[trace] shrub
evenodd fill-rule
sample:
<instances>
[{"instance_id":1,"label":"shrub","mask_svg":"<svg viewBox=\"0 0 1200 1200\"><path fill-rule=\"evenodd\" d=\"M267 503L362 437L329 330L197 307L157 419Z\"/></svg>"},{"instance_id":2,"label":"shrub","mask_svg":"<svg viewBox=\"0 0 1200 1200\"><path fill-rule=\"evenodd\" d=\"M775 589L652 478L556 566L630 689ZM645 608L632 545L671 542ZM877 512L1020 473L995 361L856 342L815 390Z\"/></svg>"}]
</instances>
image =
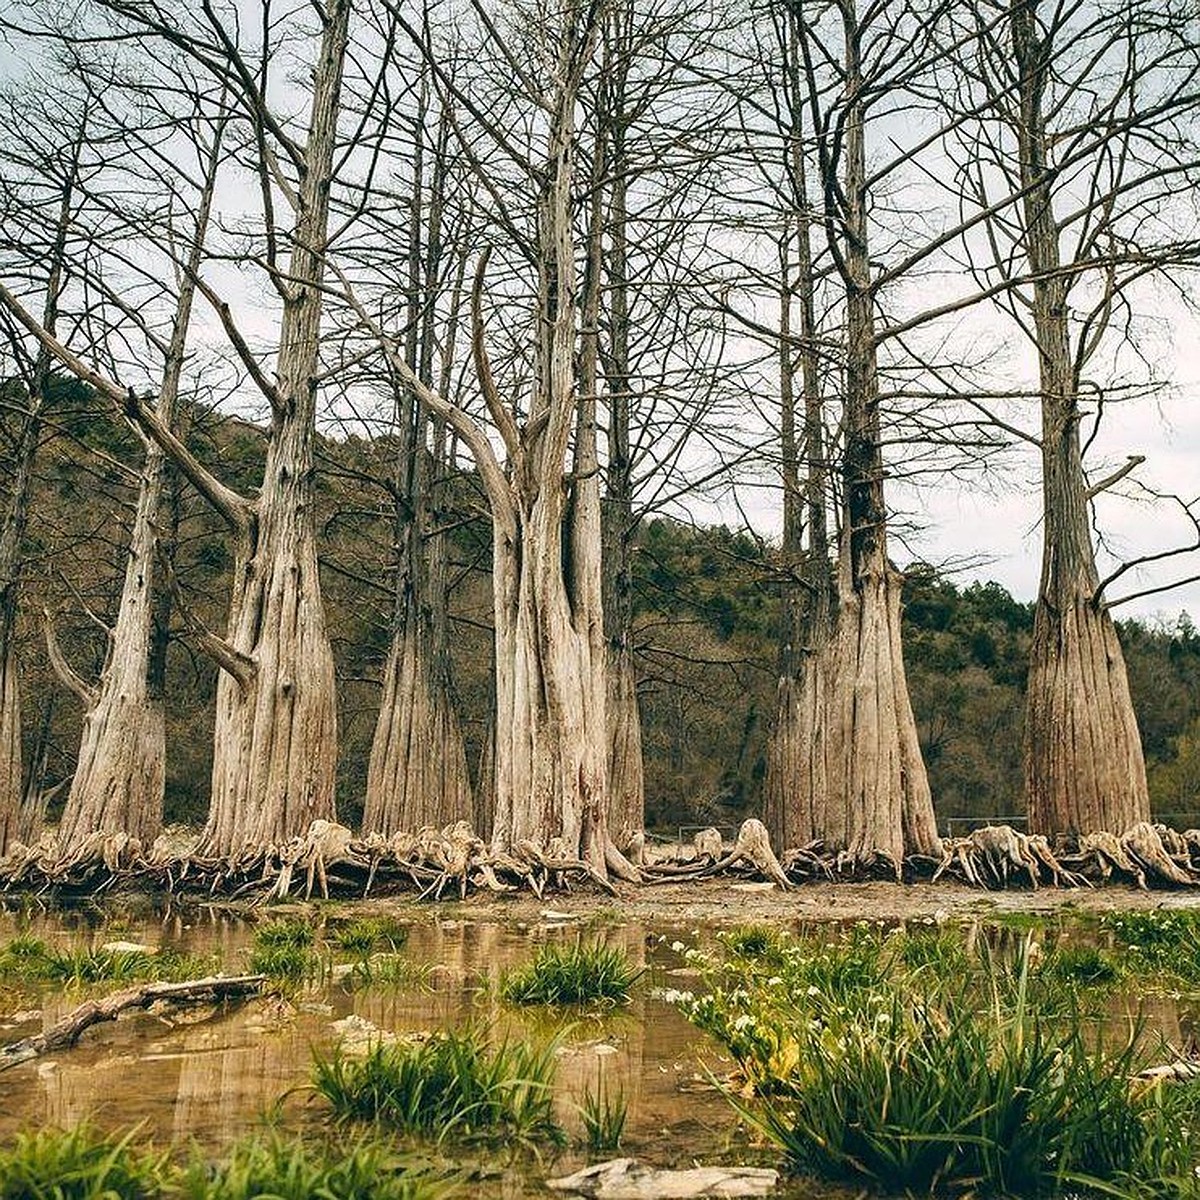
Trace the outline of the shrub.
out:
<instances>
[{"instance_id":1,"label":"shrub","mask_svg":"<svg viewBox=\"0 0 1200 1200\"><path fill-rule=\"evenodd\" d=\"M641 973L633 968L624 950L599 943L585 943L581 941L571 945L551 944L539 948L532 962L507 974L501 982L501 993L508 1002L521 1005L568 1005L598 1002L614 1003L628 1000L631 987Z\"/></svg>"}]
</instances>

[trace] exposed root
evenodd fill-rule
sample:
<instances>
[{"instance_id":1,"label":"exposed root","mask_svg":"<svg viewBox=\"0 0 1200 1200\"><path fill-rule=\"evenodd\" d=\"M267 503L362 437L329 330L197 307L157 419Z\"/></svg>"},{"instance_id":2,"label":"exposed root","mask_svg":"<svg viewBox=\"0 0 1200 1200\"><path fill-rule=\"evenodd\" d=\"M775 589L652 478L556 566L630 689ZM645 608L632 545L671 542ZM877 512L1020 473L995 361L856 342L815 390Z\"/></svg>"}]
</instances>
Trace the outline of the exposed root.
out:
<instances>
[{"instance_id":1,"label":"exposed root","mask_svg":"<svg viewBox=\"0 0 1200 1200\"><path fill-rule=\"evenodd\" d=\"M149 850L122 834L98 834L66 857L51 834L44 834L34 846L14 843L0 865L2 889L93 894L123 883L234 898L249 895L263 901L297 894L344 897L414 891L422 898L465 897L474 889L506 896L526 889L541 900L547 891L567 892L580 883L617 895L613 880L634 884L684 882L727 874L757 877L788 889L809 880L938 880L945 876L985 889L1019 886L1090 887L1101 881L1129 881L1142 888L1200 885L1200 829L1179 833L1143 822L1119 836L1102 831L1051 844L1043 835L1029 836L1006 825L983 827L962 838L942 840L942 856L911 856L900 864L882 852L854 853L813 842L776 855L760 820L744 821L733 845L726 849L716 829L700 831L690 845L661 847L636 838L630 848L637 864L608 844L603 869L579 858L567 843L523 841L506 852L491 849L466 822L382 836L358 837L347 827L321 819L286 845L224 859L198 857L190 840L159 838Z\"/></svg>"}]
</instances>

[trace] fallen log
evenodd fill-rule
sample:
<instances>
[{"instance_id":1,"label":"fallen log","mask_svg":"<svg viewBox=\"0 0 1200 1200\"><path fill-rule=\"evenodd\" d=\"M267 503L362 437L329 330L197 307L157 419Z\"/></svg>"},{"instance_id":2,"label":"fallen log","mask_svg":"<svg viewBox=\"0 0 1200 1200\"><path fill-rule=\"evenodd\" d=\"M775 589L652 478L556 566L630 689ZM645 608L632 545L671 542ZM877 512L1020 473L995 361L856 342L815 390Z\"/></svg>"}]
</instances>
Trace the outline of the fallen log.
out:
<instances>
[{"instance_id":1,"label":"fallen log","mask_svg":"<svg viewBox=\"0 0 1200 1200\"><path fill-rule=\"evenodd\" d=\"M232 977L210 977L198 980L172 983L161 982L147 984L83 1003L49 1029L41 1033L0 1047L0 1072L51 1052L73 1047L85 1031L93 1025L113 1021L126 1011L148 1008L155 1003L164 1001L173 1004L190 1004L243 999L260 992L266 979L263 974Z\"/></svg>"}]
</instances>

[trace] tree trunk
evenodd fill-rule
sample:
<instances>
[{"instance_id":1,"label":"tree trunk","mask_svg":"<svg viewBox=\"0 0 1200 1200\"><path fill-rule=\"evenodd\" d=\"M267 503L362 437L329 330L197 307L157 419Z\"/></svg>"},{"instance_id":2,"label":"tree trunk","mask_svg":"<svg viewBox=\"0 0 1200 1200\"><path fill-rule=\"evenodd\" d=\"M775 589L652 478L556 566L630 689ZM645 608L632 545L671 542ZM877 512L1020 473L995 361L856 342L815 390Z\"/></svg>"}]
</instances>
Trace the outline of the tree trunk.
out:
<instances>
[{"instance_id":1,"label":"tree trunk","mask_svg":"<svg viewBox=\"0 0 1200 1200\"><path fill-rule=\"evenodd\" d=\"M610 304L608 348L604 356L608 398L608 458L602 516L603 613L607 646L607 675L609 828L616 845L625 847L633 833L645 827L644 769L641 725L633 647L633 598L630 552L634 530L630 430L632 374L630 363L627 251L627 165L624 150L624 132L619 114L613 131L612 194L606 223L610 248L604 264L608 271Z\"/></svg>"},{"instance_id":2,"label":"tree trunk","mask_svg":"<svg viewBox=\"0 0 1200 1200\"><path fill-rule=\"evenodd\" d=\"M0 856L5 855L9 842L16 837L24 796L19 666L16 653L16 632L23 545L31 501L35 458L42 431L42 415L50 385L52 356L44 346L39 347L29 379L27 407L14 451L12 487L0 530ZM71 221L79 159L86 128L86 117L76 132L61 193L54 237L48 257L49 265L42 325L52 335L56 328L66 245Z\"/></svg>"},{"instance_id":3,"label":"tree trunk","mask_svg":"<svg viewBox=\"0 0 1200 1200\"><path fill-rule=\"evenodd\" d=\"M606 674L601 589L601 532L599 478L595 444L595 397L578 398L575 375L576 272L571 213L572 169L576 143L574 117L579 75L594 43L594 16L580 29L574 13L562 38L561 77L550 127L548 160L538 207L539 301L536 389L529 420L542 426L538 437L515 446L510 503L493 503L493 552L497 706L493 846L506 850L525 838L542 843L560 837L564 850L591 863L602 874L613 857L608 834ZM575 436L574 471L568 478L565 465L573 432Z\"/></svg>"},{"instance_id":4,"label":"tree trunk","mask_svg":"<svg viewBox=\"0 0 1200 1200\"><path fill-rule=\"evenodd\" d=\"M1012 10L1011 28L1021 110L1018 132L1026 251L1033 282L1033 312L1038 350L1042 415L1043 523L1042 573L1035 613L1025 724L1025 782L1030 831L1043 833L1121 831L1149 818L1150 811L1143 754L1122 652L1113 621L1097 596L1098 576L1089 526L1088 498L1079 435L1078 382L1071 352L1068 313L1069 282L1060 274L1059 233L1053 210L1053 182L1042 98L1051 56L1039 35L1036 0L1030 0Z\"/></svg>"},{"instance_id":5,"label":"tree trunk","mask_svg":"<svg viewBox=\"0 0 1200 1200\"><path fill-rule=\"evenodd\" d=\"M148 438L117 619L93 704L85 712L78 761L60 826L59 845L69 857L95 833L125 832L148 848L161 830L166 768L164 669L166 624L170 615L168 592L157 580L165 547L160 540L168 466L165 450ZM220 157L221 137L217 126L196 216L191 249L180 281L177 305L156 412L167 429L174 431L189 326Z\"/></svg>"},{"instance_id":6,"label":"tree trunk","mask_svg":"<svg viewBox=\"0 0 1200 1200\"><path fill-rule=\"evenodd\" d=\"M336 693L333 658L321 600L313 500L313 449L322 306L321 284L342 72L347 43L351 0L325 0L323 37L315 69L312 109L283 314L272 425L261 488L250 527L236 563L227 640L237 671L223 670L218 685L210 816L201 842L203 852L225 856L265 850L303 832L316 819L333 820L336 755Z\"/></svg>"},{"instance_id":7,"label":"tree trunk","mask_svg":"<svg viewBox=\"0 0 1200 1200\"><path fill-rule=\"evenodd\" d=\"M445 454L445 427L436 429L432 456L428 448L429 412L413 388L400 386L397 399L398 444L395 479L395 540L399 555L391 648L385 669L383 694L369 762L363 822L364 831L389 835L430 825L439 827L474 816L464 740L453 697L447 614L447 547L445 534L436 530L436 497ZM448 120L441 120L429 195L428 239L422 256L423 190L423 128L427 102L423 91L415 125L416 143L412 204L410 208L406 358L424 385L432 387L435 328L435 302L442 251L441 226ZM455 304L443 339L440 391L444 396L450 385L458 312Z\"/></svg>"},{"instance_id":8,"label":"tree trunk","mask_svg":"<svg viewBox=\"0 0 1200 1200\"><path fill-rule=\"evenodd\" d=\"M788 181L795 200L795 264L791 254L792 231L786 228L780 244L780 336L781 470L783 489L783 531L781 553L783 576L782 617L775 716L768 740L763 810L769 832L779 847L799 846L825 836L834 823L825 810L830 802L827 719L828 654L832 638L832 582L829 561L826 495L827 478L819 365L816 349L816 319L802 119L802 87L796 13L787 19ZM804 477L801 483L800 454L796 433L794 354L791 330L793 294L798 296L800 311L800 362L804 404L803 433Z\"/></svg>"},{"instance_id":9,"label":"tree trunk","mask_svg":"<svg viewBox=\"0 0 1200 1200\"><path fill-rule=\"evenodd\" d=\"M829 771L830 793L825 812L826 840L861 858L882 851L899 869L906 853L941 853L930 792L908 693L901 644L900 608L901 579L887 557L878 378L868 237L866 166L859 27L852 2L842 8L846 37L846 95L844 276L847 294L847 335L842 474L844 505L835 638L830 653Z\"/></svg>"}]
</instances>

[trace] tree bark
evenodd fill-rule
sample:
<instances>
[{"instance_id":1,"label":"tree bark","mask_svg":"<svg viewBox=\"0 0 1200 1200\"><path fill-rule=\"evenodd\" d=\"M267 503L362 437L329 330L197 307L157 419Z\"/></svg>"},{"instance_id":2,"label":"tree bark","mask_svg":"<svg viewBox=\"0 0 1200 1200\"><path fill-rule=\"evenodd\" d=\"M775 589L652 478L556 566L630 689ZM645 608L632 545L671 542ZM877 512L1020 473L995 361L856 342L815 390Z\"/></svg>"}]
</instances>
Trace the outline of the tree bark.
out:
<instances>
[{"instance_id":1,"label":"tree bark","mask_svg":"<svg viewBox=\"0 0 1200 1200\"><path fill-rule=\"evenodd\" d=\"M321 601L313 497L313 449L322 306L321 288L342 74L348 39L350 0L327 0L321 5L324 28L317 62L308 138L300 184L276 369L277 387L262 486L236 565L226 643L245 670L222 672L218 686L210 815L201 842L202 852L224 856L265 850L301 833L316 819L333 820L336 753L336 694L333 658Z\"/></svg>"},{"instance_id":2,"label":"tree bark","mask_svg":"<svg viewBox=\"0 0 1200 1200\"><path fill-rule=\"evenodd\" d=\"M768 831L780 848L803 845L824 836L834 823L825 810L830 802L827 717L828 656L833 634L833 586L829 557L826 494L827 481L820 374L816 346L816 320L806 170L803 147L803 116L797 15L790 12L784 36L788 118L786 167L796 208L780 241L780 440L783 493L782 576L782 612L775 714L767 745L764 809ZM799 364L803 396L803 483L796 422L795 352L792 342L793 295L799 300L800 330Z\"/></svg>"},{"instance_id":3,"label":"tree bark","mask_svg":"<svg viewBox=\"0 0 1200 1200\"><path fill-rule=\"evenodd\" d=\"M595 45L594 13L582 21L572 12L561 36L561 58L549 132L547 164L538 206L539 289L536 388L529 421L541 431L513 450L511 501L493 500L493 552L497 706L493 846L503 851L526 839L544 843L553 838L605 876L613 855L607 827L609 730L601 583L601 532L599 475L595 444L594 397L581 411L575 384L576 276L571 214L572 171L576 145L574 118L579 76ZM577 435L571 476L565 473L572 432Z\"/></svg>"},{"instance_id":4,"label":"tree bark","mask_svg":"<svg viewBox=\"0 0 1200 1200\"><path fill-rule=\"evenodd\" d=\"M448 637L446 535L437 529L436 499L445 453L444 425L435 430L433 451L429 450L430 413L414 388L400 384L397 401L398 444L394 482L395 513L394 526L398 558L391 644L385 669L383 694L369 762L363 822L364 831L389 835L430 825L440 827L472 817L472 797L463 735L454 701ZM416 119L413 197L410 213L405 355L411 368L428 388L433 386L436 293L442 257L441 230L448 120L440 121L428 201L428 234L422 254L422 223L425 215L423 127L427 113L424 92ZM458 318L456 299L444 335L439 388L444 396L449 388Z\"/></svg>"},{"instance_id":5,"label":"tree bark","mask_svg":"<svg viewBox=\"0 0 1200 1200\"><path fill-rule=\"evenodd\" d=\"M843 276L846 289L847 332L842 473L844 507L838 578L838 615L829 660L829 798L825 810L825 840L863 859L881 851L899 868L906 853L940 854L932 802L906 683L900 624L901 578L888 559L873 292L868 247L869 226L860 44L862 33L852 0L841 5L845 36L845 130Z\"/></svg>"},{"instance_id":6,"label":"tree bark","mask_svg":"<svg viewBox=\"0 0 1200 1200\"><path fill-rule=\"evenodd\" d=\"M59 829L60 850L68 857L96 833L124 832L148 848L161 830L166 768L164 669L166 623L170 614L169 592L157 580L164 548L160 540L168 462L164 449L148 437L117 618L94 702L85 713L77 765ZM166 355L157 406L158 417L167 429L174 431L188 333L221 152L220 125L214 136L197 211L188 260L181 278L172 332Z\"/></svg>"},{"instance_id":7,"label":"tree bark","mask_svg":"<svg viewBox=\"0 0 1200 1200\"><path fill-rule=\"evenodd\" d=\"M1033 314L1038 351L1042 417L1043 558L1031 649L1024 743L1026 799L1031 832L1120 832L1150 817L1143 753L1115 624L1097 596L1098 576L1089 526L1088 495L1080 446L1078 380L1070 345L1067 278L1060 273L1059 232L1053 209L1053 175L1042 99L1053 54L1038 32L1037 0L1028 0L1012 9L1010 24L1020 103L1018 134L1025 248L1033 281Z\"/></svg>"},{"instance_id":8,"label":"tree bark","mask_svg":"<svg viewBox=\"0 0 1200 1200\"><path fill-rule=\"evenodd\" d=\"M39 346L29 375L27 405L14 451L12 487L0 527L0 857L6 853L9 844L17 835L24 796L20 683L16 644L23 543L31 504L35 460L42 431L42 417L51 380L52 355L44 346ZM41 324L53 335L57 322L65 254L76 190L81 149L86 133L86 117L75 132L65 178L62 185L52 244L49 248L47 282Z\"/></svg>"}]
</instances>

